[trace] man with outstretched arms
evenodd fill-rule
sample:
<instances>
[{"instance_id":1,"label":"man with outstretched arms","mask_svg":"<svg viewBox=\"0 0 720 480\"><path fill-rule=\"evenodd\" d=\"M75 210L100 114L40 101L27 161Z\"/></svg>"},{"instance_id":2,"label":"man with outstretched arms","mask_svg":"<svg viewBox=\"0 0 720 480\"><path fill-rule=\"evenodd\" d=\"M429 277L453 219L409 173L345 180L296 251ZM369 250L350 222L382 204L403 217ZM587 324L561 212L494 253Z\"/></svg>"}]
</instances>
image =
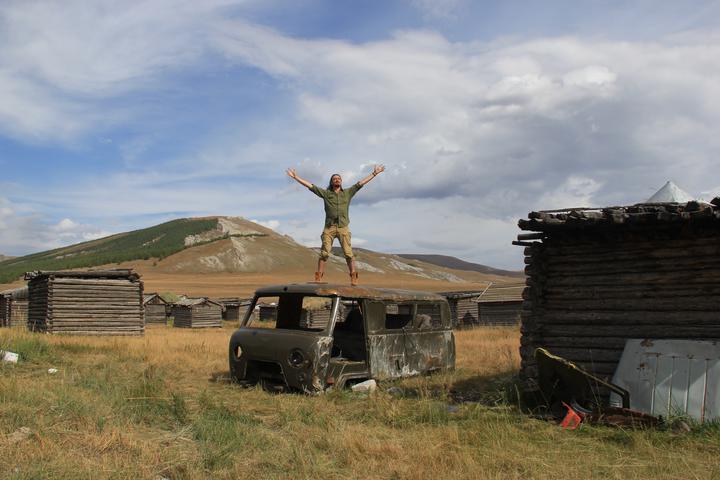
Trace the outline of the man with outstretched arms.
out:
<instances>
[{"instance_id":1,"label":"man with outstretched arms","mask_svg":"<svg viewBox=\"0 0 720 480\"><path fill-rule=\"evenodd\" d=\"M349 204L354 195L366 184L386 168L382 165L376 165L370 174L346 190L342 186L342 177L338 174L333 174L326 189L320 188L298 176L293 168L287 169L287 174L324 200L324 207L326 215L324 229L321 236L322 242L320 256L315 274L315 281L321 281L324 274L326 261L329 257L333 242L335 238L339 239L350 273L351 285L357 285L358 277L351 245L351 234L349 228Z\"/></svg>"}]
</instances>

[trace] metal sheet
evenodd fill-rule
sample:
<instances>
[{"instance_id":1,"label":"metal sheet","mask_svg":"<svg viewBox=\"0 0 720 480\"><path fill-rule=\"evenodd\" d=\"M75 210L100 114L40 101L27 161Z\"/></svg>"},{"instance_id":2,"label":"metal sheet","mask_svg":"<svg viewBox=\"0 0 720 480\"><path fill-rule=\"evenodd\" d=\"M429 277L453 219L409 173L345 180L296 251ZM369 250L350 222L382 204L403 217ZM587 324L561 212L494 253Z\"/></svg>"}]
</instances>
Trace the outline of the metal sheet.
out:
<instances>
[{"instance_id":1,"label":"metal sheet","mask_svg":"<svg viewBox=\"0 0 720 480\"><path fill-rule=\"evenodd\" d=\"M630 408L655 415L670 416L687 415L700 421L711 420L720 417L720 341L629 339L626 344L612 382L630 392ZM611 394L611 405L618 406L620 399L617 395Z\"/></svg>"}]
</instances>

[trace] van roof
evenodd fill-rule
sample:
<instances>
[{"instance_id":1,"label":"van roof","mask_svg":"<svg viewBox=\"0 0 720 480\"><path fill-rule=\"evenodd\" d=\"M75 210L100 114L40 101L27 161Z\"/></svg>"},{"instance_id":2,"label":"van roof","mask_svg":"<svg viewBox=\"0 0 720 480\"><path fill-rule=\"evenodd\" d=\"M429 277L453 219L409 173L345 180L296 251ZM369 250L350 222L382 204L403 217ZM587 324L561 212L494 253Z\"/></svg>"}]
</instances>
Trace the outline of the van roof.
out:
<instances>
[{"instance_id":1,"label":"van roof","mask_svg":"<svg viewBox=\"0 0 720 480\"><path fill-rule=\"evenodd\" d=\"M289 293L324 296L337 296L347 298L354 298L384 300L399 301L445 301L444 297L436 293L418 291L395 289L385 289L379 288L350 286L339 284L315 283L303 283L301 284L290 284L269 286L261 288L256 291L256 295L261 296L274 296Z\"/></svg>"}]
</instances>

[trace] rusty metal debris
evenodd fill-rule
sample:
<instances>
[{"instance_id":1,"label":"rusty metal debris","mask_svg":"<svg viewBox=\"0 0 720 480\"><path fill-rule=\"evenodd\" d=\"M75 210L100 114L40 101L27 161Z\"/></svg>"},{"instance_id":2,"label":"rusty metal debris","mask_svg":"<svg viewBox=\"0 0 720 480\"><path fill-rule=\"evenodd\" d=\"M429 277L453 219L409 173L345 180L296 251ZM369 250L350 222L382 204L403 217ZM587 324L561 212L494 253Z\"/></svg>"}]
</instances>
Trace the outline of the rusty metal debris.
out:
<instances>
[{"instance_id":1,"label":"rusty metal debris","mask_svg":"<svg viewBox=\"0 0 720 480\"><path fill-rule=\"evenodd\" d=\"M622 387L591 374L566 359L552 354L544 348L538 348L535 353L539 371L540 388L546 402L562 427L571 430L578 428L580 424L586 422L611 426L636 427L650 427L657 426L663 421L659 418L637 410L630 409L631 401L630 393ZM608 391L616 395L621 406L609 406L606 400Z\"/></svg>"},{"instance_id":2,"label":"rusty metal debris","mask_svg":"<svg viewBox=\"0 0 720 480\"><path fill-rule=\"evenodd\" d=\"M372 379L379 380L404 377L438 371L453 369L455 364L455 347L448 304L444 297L432 293L323 284L289 284L262 288L257 291L248 312L263 302L278 302L275 317L269 321L257 321L248 313L232 336L229 347L229 362L232 377L241 384L263 384L275 389L299 390L311 393L321 392L330 387L339 388Z\"/></svg>"}]
</instances>

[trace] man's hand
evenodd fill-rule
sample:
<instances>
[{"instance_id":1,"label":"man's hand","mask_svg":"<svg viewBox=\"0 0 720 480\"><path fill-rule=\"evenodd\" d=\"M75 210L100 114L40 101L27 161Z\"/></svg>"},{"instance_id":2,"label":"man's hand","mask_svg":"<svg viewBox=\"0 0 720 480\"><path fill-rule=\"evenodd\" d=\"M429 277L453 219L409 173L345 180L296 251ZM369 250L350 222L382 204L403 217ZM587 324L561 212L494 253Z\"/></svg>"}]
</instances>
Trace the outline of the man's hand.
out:
<instances>
[{"instance_id":1,"label":"man's hand","mask_svg":"<svg viewBox=\"0 0 720 480\"><path fill-rule=\"evenodd\" d=\"M312 184L298 176L294 168L288 168L286 171L287 175L295 180L304 186L308 188L312 188Z\"/></svg>"},{"instance_id":2,"label":"man's hand","mask_svg":"<svg viewBox=\"0 0 720 480\"><path fill-rule=\"evenodd\" d=\"M370 175L369 175L358 182L362 187L366 184L376 176L385 170L385 166L380 164L374 166L373 170Z\"/></svg>"}]
</instances>

